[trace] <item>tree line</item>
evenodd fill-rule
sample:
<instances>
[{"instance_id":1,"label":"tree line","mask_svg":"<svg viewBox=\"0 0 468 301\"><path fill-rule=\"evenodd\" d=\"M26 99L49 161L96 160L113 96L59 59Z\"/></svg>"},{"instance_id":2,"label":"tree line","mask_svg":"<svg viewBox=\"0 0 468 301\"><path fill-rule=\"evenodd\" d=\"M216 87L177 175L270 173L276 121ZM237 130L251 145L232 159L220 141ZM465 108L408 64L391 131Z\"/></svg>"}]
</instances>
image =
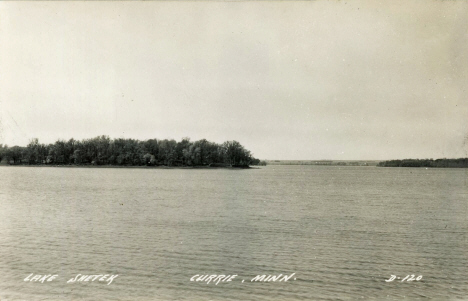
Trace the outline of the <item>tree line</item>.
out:
<instances>
[{"instance_id":1,"label":"tree line","mask_svg":"<svg viewBox=\"0 0 468 301\"><path fill-rule=\"evenodd\" d=\"M244 167L261 164L260 160L253 157L250 151L246 149L237 141L229 141L219 144L202 139L193 142L187 137L178 142L172 139L151 139L143 141L123 138L112 139L107 136L103 135L93 138L79 141L72 138L67 141L59 140L52 144L41 144L37 138L31 139L26 147L17 146L9 147L5 145L0 145L0 161L5 157L9 164L18 165L22 164L35 165L41 164L52 165L107 165L130 166L156 166L160 165L169 166L214 166L220 167L225 166Z\"/></svg>"},{"instance_id":2,"label":"tree line","mask_svg":"<svg viewBox=\"0 0 468 301\"><path fill-rule=\"evenodd\" d=\"M378 166L383 167L422 167L445 168L468 168L468 158L448 159L445 158L441 159L411 159L395 160L391 160L379 162Z\"/></svg>"}]
</instances>

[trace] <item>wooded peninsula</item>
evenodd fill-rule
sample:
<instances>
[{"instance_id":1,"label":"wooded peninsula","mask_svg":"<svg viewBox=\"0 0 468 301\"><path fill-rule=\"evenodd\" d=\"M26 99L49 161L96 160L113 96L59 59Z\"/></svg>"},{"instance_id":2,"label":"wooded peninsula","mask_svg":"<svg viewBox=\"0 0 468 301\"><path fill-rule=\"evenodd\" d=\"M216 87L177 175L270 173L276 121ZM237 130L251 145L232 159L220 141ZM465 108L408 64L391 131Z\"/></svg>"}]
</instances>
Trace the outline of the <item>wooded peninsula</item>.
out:
<instances>
[{"instance_id":1,"label":"wooded peninsula","mask_svg":"<svg viewBox=\"0 0 468 301\"><path fill-rule=\"evenodd\" d=\"M59 140L52 144L41 144L37 138L32 139L26 147L17 146L9 147L5 145L0 145L0 160L11 165L77 165L81 166L86 165L94 166L99 165L124 166L199 166L222 167L247 167L251 165L261 165L265 163L253 157L250 151L246 149L237 141L229 141L219 144L203 139L193 142L187 137L178 142L172 139L151 139L143 141L123 138L112 139L104 135L93 138L79 141L72 138L67 141Z\"/></svg>"}]
</instances>

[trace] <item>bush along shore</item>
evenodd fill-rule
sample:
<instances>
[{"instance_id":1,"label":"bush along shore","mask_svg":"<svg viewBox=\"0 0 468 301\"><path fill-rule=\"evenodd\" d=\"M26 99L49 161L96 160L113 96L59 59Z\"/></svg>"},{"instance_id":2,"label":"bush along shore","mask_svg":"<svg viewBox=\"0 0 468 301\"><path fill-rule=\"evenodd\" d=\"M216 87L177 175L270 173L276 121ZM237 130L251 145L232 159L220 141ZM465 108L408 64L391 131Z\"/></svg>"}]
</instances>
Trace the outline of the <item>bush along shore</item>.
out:
<instances>
[{"instance_id":1,"label":"bush along shore","mask_svg":"<svg viewBox=\"0 0 468 301\"><path fill-rule=\"evenodd\" d=\"M9 165L38 165L61 166L154 166L181 167L234 167L245 168L251 165L264 165L264 162L253 157L250 151L246 149L237 141L229 141L219 144L203 139L193 142L187 137L178 142L172 139L151 139L143 141L123 138L112 139L105 135L79 141L72 138L67 141L59 140L52 144L41 144L37 138L32 139L26 147L17 146L9 147L5 145L0 145L0 162Z\"/></svg>"},{"instance_id":2,"label":"bush along shore","mask_svg":"<svg viewBox=\"0 0 468 301\"><path fill-rule=\"evenodd\" d=\"M392 160L384 161L380 162L377 166L384 167L410 167L445 168L468 168L468 158L448 159L445 158L441 159L414 159Z\"/></svg>"}]
</instances>

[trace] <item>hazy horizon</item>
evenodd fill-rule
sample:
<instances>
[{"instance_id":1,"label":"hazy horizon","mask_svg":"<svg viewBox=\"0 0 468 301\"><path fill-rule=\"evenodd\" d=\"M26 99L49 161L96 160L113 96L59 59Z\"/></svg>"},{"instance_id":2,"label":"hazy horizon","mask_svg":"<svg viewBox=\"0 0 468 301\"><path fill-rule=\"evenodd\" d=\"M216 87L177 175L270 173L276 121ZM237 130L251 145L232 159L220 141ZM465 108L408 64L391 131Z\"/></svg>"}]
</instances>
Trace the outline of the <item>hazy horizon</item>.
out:
<instances>
[{"instance_id":1,"label":"hazy horizon","mask_svg":"<svg viewBox=\"0 0 468 301\"><path fill-rule=\"evenodd\" d=\"M0 144L25 146L32 137L47 145L59 139L85 139L107 134L110 138L157 139L206 139L218 143L236 139L260 159L275 160L382 160L413 158L468 158L468 103L466 96L468 73L468 1L412 1L377 2L371 1L249 2L0 2Z\"/></svg>"},{"instance_id":2,"label":"hazy horizon","mask_svg":"<svg viewBox=\"0 0 468 301\"><path fill-rule=\"evenodd\" d=\"M307 159L292 159L270 158L262 158L254 155L254 157L261 160L272 161L290 161L294 162L299 161L303 161L307 162L312 161L383 161L392 160L415 159L453 159L466 158L464 157L410 157L391 158L377 159L369 159L365 158L361 159L343 159L325 158L315 159L317 158ZM107 136L111 139L135 139L131 137L111 137L107 135L98 135L96 137L100 136ZM56 141L61 140L67 141L71 139L80 140L84 140L82 139L76 139L73 137L66 139L56 139L55 141L51 142L52 144ZM164 140L157 137L151 137L153 138L141 139L136 139L138 140L143 141L151 139ZM22 145L9 145L5 144L9 147L16 146L26 147L26 144ZM32 138L33 139L37 138L40 144L51 144L49 143L44 143L37 137ZM225 141L210 141L220 144ZM84 139L91 139L95 137L85 137ZM196 141L188 137L182 137L185 138L189 138L192 142ZM174 138L165 138L166 139L171 140ZM242 145L242 141L237 141L240 142ZM179 140L173 139L177 141ZM227 141L231 140L226 140Z\"/></svg>"}]
</instances>

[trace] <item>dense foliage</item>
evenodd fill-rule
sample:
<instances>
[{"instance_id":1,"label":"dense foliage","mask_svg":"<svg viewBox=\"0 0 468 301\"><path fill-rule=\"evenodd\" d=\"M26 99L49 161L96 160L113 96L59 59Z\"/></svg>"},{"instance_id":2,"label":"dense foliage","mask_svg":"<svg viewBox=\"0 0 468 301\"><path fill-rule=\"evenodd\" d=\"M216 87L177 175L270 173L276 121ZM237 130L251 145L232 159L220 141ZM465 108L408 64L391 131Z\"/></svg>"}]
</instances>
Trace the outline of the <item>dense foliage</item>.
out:
<instances>
[{"instance_id":1,"label":"dense foliage","mask_svg":"<svg viewBox=\"0 0 468 301\"><path fill-rule=\"evenodd\" d=\"M145 165L152 166L158 165L173 166L239 166L258 165L260 160L253 158L250 152L237 141L227 141L222 144L217 144L204 139L192 142L187 137L178 142L167 139L163 140L151 139L144 141L123 138L111 139L107 136L99 136L91 139L77 140L71 139L67 141L59 140L52 144L40 144L37 138L31 140L26 147L15 146L11 147L0 145L0 160L5 157L10 164L26 164L33 165L40 164L63 165L116 165L139 166Z\"/></svg>"},{"instance_id":2,"label":"dense foliage","mask_svg":"<svg viewBox=\"0 0 468 301\"><path fill-rule=\"evenodd\" d=\"M437 159L436 160L430 159L414 159L394 160L384 161L379 163L378 166L385 167L424 167L447 168L468 168L468 158L448 159Z\"/></svg>"}]
</instances>

